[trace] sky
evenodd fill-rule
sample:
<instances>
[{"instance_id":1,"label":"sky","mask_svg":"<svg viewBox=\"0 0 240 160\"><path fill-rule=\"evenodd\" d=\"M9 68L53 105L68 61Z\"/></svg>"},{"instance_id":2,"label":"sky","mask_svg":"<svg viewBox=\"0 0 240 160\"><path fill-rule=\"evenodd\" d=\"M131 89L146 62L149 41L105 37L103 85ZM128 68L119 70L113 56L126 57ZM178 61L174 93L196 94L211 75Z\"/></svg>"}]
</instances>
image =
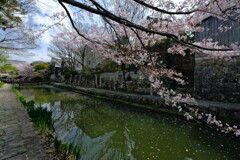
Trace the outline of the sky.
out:
<instances>
[{"instance_id":1,"label":"sky","mask_svg":"<svg viewBox=\"0 0 240 160\"><path fill-rule=\"evenodd\" d=\"M13 55L9 58L12 60L18 60L30 62L37 61L42 61L47 62L51 60L51 59L48 55L49 53L47 49L50 42L52 38L51 35L55 35L59 32L58 31L57 27L54 27L50 29L45 31L43 35L37 40L37 44L40 46L38 48L29 51L31 56L19 56ZM43 24L49 26L54 25L54 21L49 17L45 15L52 15L56 13L64 11L63 9L57 1L53 0L38 0L36 5L39 9L39 11L34 14L29 15L27 19L27 23L34 24ZM69 25L68 20L66 17L62 22L66 25L70 26Z\"/></svg>"},{"instance_id":2,"label":"sky","mask_svg":"<svg viewBox=\"0 0 240 160\"><path fill-rule=\"evenodd\" d=\"M31 56L19 56L13 55L9 58L12 60L18 60L30 62L37 61L42 61L47 62L51 61L51 58L47 55L49 55L48 47L50 42L52 38L51 35L55 35L59 32L58 31L57 27L53 27L53 28L46 31L44 33L38 41L37 39L37 43L39 46L38 48L30 51L31 52ZM55 0L37 0L37 6L40 10L38 12L26 18L28 22L30 22L36 24L41 24L48 25L50 26L54 24L54 22L50 17L45 15L52 15L56 13L64 11L64 10L59 3ZM63 23L69 27L71 27L69 23L68 18L66 18L61 22ZM184 0L174 0L175 4L176 3L183 1ZM71 13L72 9L68 8Z\"/></svg>"}]
</instances>

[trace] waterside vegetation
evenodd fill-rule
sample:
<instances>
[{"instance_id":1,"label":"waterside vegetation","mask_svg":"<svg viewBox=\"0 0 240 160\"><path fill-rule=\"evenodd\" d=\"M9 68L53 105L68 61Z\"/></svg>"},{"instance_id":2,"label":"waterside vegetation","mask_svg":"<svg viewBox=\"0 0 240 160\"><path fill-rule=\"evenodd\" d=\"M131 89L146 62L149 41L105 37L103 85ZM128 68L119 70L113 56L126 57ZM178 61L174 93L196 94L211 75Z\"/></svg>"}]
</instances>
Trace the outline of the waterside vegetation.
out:
<instances>
[{"instance_id":1,"label":"waterside vegetation","mask_svg":"<svg viewBox=\"0 0 240 160\"><path fill-rule=\"evenodd\" d=\"M13 90L16 94L21 103L28 113L31 118L33 123L34 123L41 133L43 138L48 144L50 148L48 151L54 155L55 159L63 160L68 159L72 160L79 159L80 157L79 151L76 147L75 149L72 144L64 144L60 141L54 135L54 129L52 119L52 112L48 110L46 109L48 108L37 107L35 106L35 102L33 100L29 101L27 101L25 96L23 96L21 92L13 85L12 88Z\"/></svg>"}]
</instances>

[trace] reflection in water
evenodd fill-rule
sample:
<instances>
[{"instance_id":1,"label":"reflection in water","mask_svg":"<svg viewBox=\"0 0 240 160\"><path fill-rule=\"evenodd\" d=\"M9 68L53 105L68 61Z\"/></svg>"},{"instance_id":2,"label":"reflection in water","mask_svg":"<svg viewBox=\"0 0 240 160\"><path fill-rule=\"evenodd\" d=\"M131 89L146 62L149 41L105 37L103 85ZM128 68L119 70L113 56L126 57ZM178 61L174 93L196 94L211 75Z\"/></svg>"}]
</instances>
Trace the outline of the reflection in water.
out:
<instances>
[{"instance_id":1,"label":"reflection in water","mask_svg":"<svg viewBox=\"0 0 240 160\"><path fill-rule=\"evenodd\" d=\"M37 107L42 107L47 108L53 111L52 117L56 136L65 143L71 143L74 147L78 149L83 160L118 160L122 159L131 160L135 159L142 160L150 159L163 160L200 160L217 159L221 160L226 159L230 159L235 160L240 159L240 139L230 135L221 134L210 129L204 125L193 122L184 121L178 118L160 114L146 113L142 111L137 111L123 105L108 102L74 93L61 91L57 91L53 89L35 89L23 89L22 93L26 95L34 95Z\"/></svg>"}]
</instances>

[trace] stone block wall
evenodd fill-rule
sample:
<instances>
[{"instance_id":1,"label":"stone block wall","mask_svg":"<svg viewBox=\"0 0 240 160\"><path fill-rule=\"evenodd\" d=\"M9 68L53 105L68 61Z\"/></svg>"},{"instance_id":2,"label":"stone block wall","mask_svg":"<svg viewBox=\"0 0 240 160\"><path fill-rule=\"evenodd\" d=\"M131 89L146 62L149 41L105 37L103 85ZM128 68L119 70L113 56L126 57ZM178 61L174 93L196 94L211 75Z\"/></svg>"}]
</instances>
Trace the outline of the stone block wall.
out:
<instances>
[{"instance_id":1,"label":"stone block wall","mask_svg":"<svg viewBox=\"0 0 240 160\"><path fill-rule=\"evenodd\" d=\"M108 79L104 78L104 80L102 77L101 82L101 86L97 86L97 88L107 89L112 90L122 91L132 93L145 94L149 94L151 93L150 88L150 84L145 80L134 80L126 81L125 83L122 81Z\"/></svg>"},{"instance_id":2,"label":"stone block wall","mask_svg":"<svg viewBox=\"0 0 240 160\"><path fill-rule=\"evenodd\" d=\"M236 61L237 62L224 60L216 59L211 59L204 57L195 58L194 84L194 87L195 93L199 96L204 99L211 100L219 101L232 102L240 102L240 57L235 57Z\"/></svg>"},{"instance_id":3,"label":"stone block wall","mask_svg":"<svg viewBox=\"0 0 240 160\"><path fill-rule=\"evenodd\" d=\"M139 80L139 74L134 72L130 72L126 73L126 80L124 83L123 78L123 73L120 71L116 71L118 72L104 73L100 74L98 78L98 85L95 87L105 89L122 91L126 92L135 93L146 94L150 94L150 84L146 81L148 80Z\"/></svg>"},{"instance_id":4,"label":"stone block wall","mask_svg":"<svg viewBox=\"0 0 240 160\"><path fill-rule=\"evenodd\" d=\"M136 73L132 72L128 72L125 77L132 77L130 78L125 78L129 80L123 81L122 72L118 71L116 72L107 73L95 74L80 74L76 75L73 77L71 76L66 79L62 78L57 78L56 82L68 84L85 87L96 88L100 88L104 89L122 91L132 93L146 94L150 94L153 92L151 91L149 82L146 80L139 80L139 75Z\"/></svg>"}]
</instances>

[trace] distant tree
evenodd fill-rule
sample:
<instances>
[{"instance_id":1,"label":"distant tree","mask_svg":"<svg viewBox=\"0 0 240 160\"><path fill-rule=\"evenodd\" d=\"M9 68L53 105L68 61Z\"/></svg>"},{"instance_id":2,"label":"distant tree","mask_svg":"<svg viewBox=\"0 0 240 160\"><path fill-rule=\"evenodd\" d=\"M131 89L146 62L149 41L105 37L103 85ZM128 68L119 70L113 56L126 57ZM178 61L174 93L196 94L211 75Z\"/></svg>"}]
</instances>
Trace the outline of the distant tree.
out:
<instances>
[{"instance_id":1,"label":"distant tree","mask_svg":"<svg viewBox=\"0 0 240 160\"><path fill-rule=\"evenodd\" d=\"M50 46L48 47L48 51L51 52L50 57L56 61L61 61L59 62L64 63L64 67L68 70L76 70L77 63L81 65L83 71L84 71L86 67L84 61L85 63L86 53L90 51L91 51L90 44L89 46L89 41L81 37L80 37L72 30L65 29L63 28L62 32L57 35L58 36L52 36L55 38L50 42ZM84 28L80 23L79 23L78 26Z\"/></svg>"},{"instance_id":2,"label":"distant tree","mask_svg":"<svg viewBox=\"0 0 240 160\"><path fill-rule=\"evenodd\" d=\"M1 66L0 67L0 73L5 73L11 75L16 75L17 71L16 67L15 67L10 64L5 64Z\"/></svg>"},{"instance_id":3,"label":"distant tree","mask_svg":"<svg viewBox=\"0 0 240 160\"><path fill-rule=\"evenodd\" d=\"M116 63L108 59L106 59L104 60L96 66L97 73L98 72L109 72L120 71L121 69L121 67Z\"/></svg>"},{"instance_id":4,"label":"distant tree","mask_svg":"<svg viewBox=\"0 0 240 160\"><path fill-rule=\"evenodd\" d=\"M6 54L2 53L0 53L0 65L3 64L5 64L7 61L8 56Z\"/></svg>"},{"instance_id":5,"label":"distant tree","mask_svg":"<svg viewBox=\"0 0 240 160\"><path fill-rule=\"evenodd\" d=\"M49 65L45 63L41 63L34 66L35 71L38 71L45 70L49 69Z\"/></svg>"},{"instance_id":6,"label":"distant tree","mask_svg":"<svg viewBox=\"0 0 240 160\"><path fill-rule=\"evenodd\" d=\"M33 70L33 74L31 76L31 80L34 81L39 81L48 80L50 76L49 77L50 73L50 64L42 61L35 61L30 64L32 66Z\"/></svg>"},{"instance_id":7,"label":"distant tree","mask_svg":"<svg viewBox=\"0 0 240 160\"><path fill-rule=\"evenodd\" d=\"M4 53L0 53L0 73L5 73L11 75L15 75L17 70L16 71L16 67L15 67L10 64L6 64L6 63L8 59L8 55L7 55Z\"/></svg>"},{"instance_id":8,"label":"distant tree","mask_svg":"<svg viewBox=\"0 0 240 160\"><path fill-rule=\"evenodd\" d=\"M9 28L13 28L15 27L22 22L21 17L18 15L26 14L26 11L22 8L22 4L20 3L16 0L1 0L0 3L0 27L4 30L8 29Z\"/></svg>"},{"instance_id":9,"label":"distant tree","mask_svg":"<svg viewBox=\"0 0 240 160\"><path fill-rule=\"evenodd\" d=\"M28 12L27 12L31 7L33 3L33 1L27 0L0 0L0 52L4 51L5 52L12 53L16 54L16 50L18 54L22 54L25 52L19 52L21 51L29 49L33 49L37 47L35 40L36 38L33 29L29 27L25 24L25 17Z\"/></svg>"}]
</instances>

